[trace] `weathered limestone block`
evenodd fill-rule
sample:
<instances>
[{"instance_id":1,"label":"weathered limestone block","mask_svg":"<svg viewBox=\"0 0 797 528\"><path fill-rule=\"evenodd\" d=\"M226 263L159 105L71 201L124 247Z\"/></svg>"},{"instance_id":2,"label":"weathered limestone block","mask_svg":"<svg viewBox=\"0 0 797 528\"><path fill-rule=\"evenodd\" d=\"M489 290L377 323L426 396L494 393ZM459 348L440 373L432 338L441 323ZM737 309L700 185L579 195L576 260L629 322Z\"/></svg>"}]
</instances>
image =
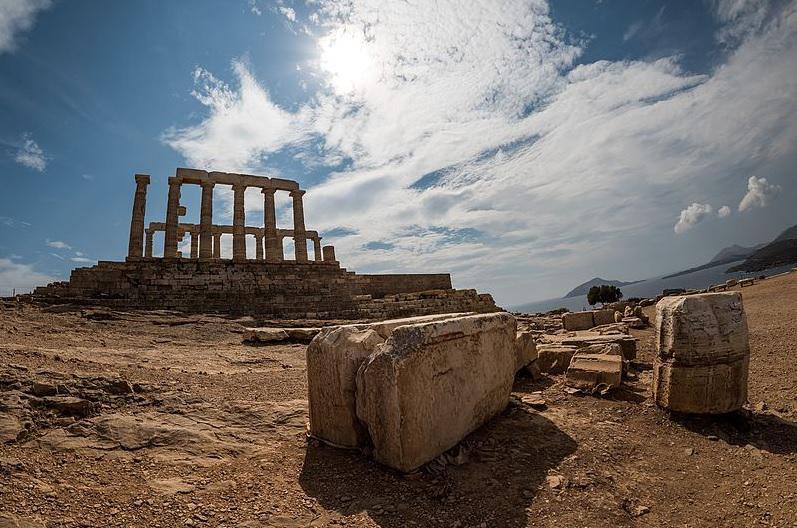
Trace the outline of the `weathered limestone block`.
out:
<instances>
[{"instance_id":1,"label":"weathered limestone block","mask_svg":"<svg viewBox=\"0 0 797 528\"><path fill-rule=\"evenodd\" d=\"M739 410L747 400L747 387L749 358L746 357L732 362L701 366L679 367L668 363L654 362L654 374L653 383L655 400L658 406L677 412L702 414L720 414Z\"/></svg>"},{"instance_id":2,"label":"weathered limestone block","mask_svg":"<svg viewBox=\"0 0 797 528\"><path fill-rule=\"evenodd\" d=\"M661 300L657 305L656 329L657 333L657 353L654 363L654 400L662 407L679 412L716 414L739 410L746 400L749 356L748 330L740 292L725 292L669 297Z\"/></svg>"},{"instance_id":3,"label":"weathered limestone block","mask_svg":"<svg viewBox=\"0 0 797 528\"><path fill-rule=\"evenodd\" d=\"M373 455L377 461L401 471L412 471L455 445L506 407L514 379L516 322L508 312L469 316L435 322L402 326L395 329L384 345L364 362L357 375L357 415L367 427L373 446Z\"/></svg>"},{"instance_id":4,"label":"weathered limestone block","mask_svg":"<svg viewBox=\"0 0 797 528\"><path fill-rule=\"evenodd\" d=\"M598 310L593 311L594 326L597 326L609 324L613 324L615 322L614 315L614 310L608 309Z\"/></svg>"},{"instance_id":5,"label":"weathered limestone block","mask_svg":"<svg viewBox=\"0 0 797 528\"><path fill-rule=\"evenodd\" d=\"M344 447L357 447L367 443L367 434L357 418L355 401L356 387L355 383L357 371L362 363L384 340L377 332L370 328L359 328L353 325L347 325L322 330L309 345L306 353L307 367L310 434L319 439L334 445Z\"/></svg>"},{"instance_id":6,"label":"weathered limestone block","mask_svg":"<svg viewBox=\"0 0 797 528\"><path fill-rule=\"evenodd\" d=\"M243 339L245 342L258 343L279 342L289 340L289 335L285 330L280 328L247 328L244 330Z\"/></svg>"},{"instance_id":7,"label":"weathered limestone block","mask_svg":"<svg viewBox=\"0 0 797 528\"><path fill-rule=\"evenodd\" d=\"M515 355L516 359L515 366L515 372L527 366L538 358L538 356L533 334L531 331L521 331L516 333L515 346Z\"/></svg>"},{"instance_id":8,"label":"weathered limestone block","mask_svg":"<svg viewBox=\"0 0 797 528\"><path fill-rule=\"evenodd\" d=\"M585 311L583 312L567 312L562 315L563 328L570 331L585 330L592 328L595 324L593 318L593 311Z\"/></svg>"},{"instance_id":9,"label":"weathered limestone block","mask_svg":"<svg viewBox=\"0 0 797 528\"><path fill-rule=\"evenodd\" d=\"M630 328L637 329L641 329L647 326L643 320L638 317L632 316L628 317L623 317L622 323L626 324Z\"/></svg>"},{"instance_id":10,"label":"weathered limestone block","mask_svg":"<svg viewBox=\"0 0 797 528\"><path fill-rule=\"evenodd\" d=\"M618 387L622 383L623 361L621 356L614 354L597 354L579 353L574 355L566 374L566 384L576 388L590 390L602 384L613 387Z\"/></svg>"},{"instance_id":11,"label":"weathered limestone block","mask_svg":"<svg viewBox=\"0 0 797 528\"><path fill-rule=\"evenodd\" d=\"M636 358L636 340L633 336L626 334L615 334L591 335L585 332L585 334L574 336L566 336L561 339L560 344L567 346L571 346L579 348L597 344L602 344L617 343L621 348L624 359L631 360Z\"/></svg>"},{"instance_id":12,"label":"weathered limestone block","mask_svg":"<svg viewBox=\"0 0 797 528\"><path fill-rule=\"evenodd\" d=\"M577 350L575 346L564 346L560 344L540 344L537 348L538 357L536 364L541 372L552 374L561 374L565 372Z\"/></svg>"}]
</instances>

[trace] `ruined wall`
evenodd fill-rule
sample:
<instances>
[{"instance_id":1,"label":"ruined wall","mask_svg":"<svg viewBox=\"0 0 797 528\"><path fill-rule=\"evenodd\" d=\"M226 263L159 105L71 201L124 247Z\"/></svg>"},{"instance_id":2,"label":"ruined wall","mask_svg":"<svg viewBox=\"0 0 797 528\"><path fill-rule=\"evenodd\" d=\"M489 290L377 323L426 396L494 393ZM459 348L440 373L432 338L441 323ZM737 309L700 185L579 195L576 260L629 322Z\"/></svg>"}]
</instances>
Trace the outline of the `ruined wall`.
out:
<instances>
[{"instance_id":1,"label":"ruined wall","mask_svg":"<svg viewBox=\"0 0 797 528\"><path fill-rule=\"evenodd\" d=\"M168 309L190 312L216 312L259 315L286 318L381 318L408 315L474 311L483 312L497 310L490 295L479 295L473 290L457 290L445 289L419 293L383 294L378 300L365 293L369 284L377 284L379 293L388 292L387 285L401 283L399 275L393 275L383 282L371 276L362 277L339 267L338 263L280 263L145 259L140 261L120 262L101 261L95 267L74 269L69 282L55 283L35 290L34 299L45 302L67 302L102 305L121 308ZM420 287L441 284L444 276L430 275L428 281L421 275L411 275L404 287L414 283Z\"/></svg>"},{"instance_id":2,"label":"ruined wall","mask_svg":"<svg viewBox=\"0 0 797 528\"><path fill-rule=\"evenodd\" d=\"M388 295L404 293L410 293L431 290L446 290L452 288L450 274L390 274L368 275L356 275L355 280L359 294L370 295L374 298L380 298Z\"/></svg>"}]
</instances>

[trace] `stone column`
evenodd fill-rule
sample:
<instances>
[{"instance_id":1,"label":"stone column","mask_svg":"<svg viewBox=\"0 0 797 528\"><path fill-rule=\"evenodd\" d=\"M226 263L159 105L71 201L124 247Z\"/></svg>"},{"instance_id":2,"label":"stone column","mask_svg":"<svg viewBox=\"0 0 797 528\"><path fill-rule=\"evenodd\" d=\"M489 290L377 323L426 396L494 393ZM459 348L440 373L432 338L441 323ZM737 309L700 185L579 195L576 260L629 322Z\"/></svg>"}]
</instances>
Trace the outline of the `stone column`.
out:
<instances>
[{"instance_id":1,"label":"stone column","mask_svg":"<svg viewBox=\"0 0 797 528\"><path fill-rule=\"evenodd\" d=\"M211 259L213 252L212 214L213 202L213 194L214 182L206 181L201 184L202 191L200 217L199 250L199 258L204 260Z\"/></svg>"},{"instance_id":2,"label":"stone column","mask_svg":"<svg viewBox=\"0 0 797 528\"><path fill-rule=\"evenodd\" d=\"M213 259L220 259L221 257L220 253L221 245L221 233L213 233Z\"/></svg>"},{"instance_id":3,"label":"stone column","mask_svg":"<svg viewBox=\"0 0 797 528\"><path fill-rule=\"evenodd\" d=\"M136 188L134 197L130 230L128 258L141 258L143 254L143 244L147 186L150 182L150 176L142 174L135 174Z\"/></svg>"},{"instance_id":4,"label":"stone column","mask_svg":"<svg viewBox=\"0 0 797 528\"><path fill-rule=\"evenodd\" d=\"M336 259L334 246L328 245L323 247L323 258L324 262L336 262Z\"/></svg>"},{"instance_id":5,"label":"stone column","mask_svg":"<svg viewBox=\"0 0 797 528\"><path fill-rule=\"evenodd\" d=\"M313 238L314 248L314 260L318 262L322 261L322 256L321 239L320 235Z\"/></svg>"},{"instance_id":6,"label":"stone column","mask_svg":"<svg viewBox=\"0 0 797 528\"><path fill-rule=\"evenodd\" d=\"M178 226L180 205L179 205L181 190L181 181L174 177L170 177L168 181L169 186L166 219L164 242L164 250L163 254L164 258L178 258Z\"/></svg>"},{"instance_id":7,"label":"stone column","mask_svg":"<svg viewBox=\"0 0 797 528\"><path fill-rule=\"evenodd\" d=\"M263 260L263 244L264 234L255 234L256 246L256 260L261 261Z\"/></svg>"},{"instance_id":8,"label":"stone column","mask_svg":"<svg viewBox=\"0 0 797 528\"><path fill-rule=\"evenodd\" d=\"M264 222L265 244L265 258L267 262L279 262L283 260L283 254L281 241L277 235L275 204L275 189L263 188L262 192L264 196Z\"/></svg>"},{"instance_id":9,"label":"stone column","mask_svg":"<svg viewBox=\"0 0 797 528\"><path fill-rule=\"evenodd\" d=\"M290 192L293 202L294 232L295 258L297 262L308 262L307 250L305 226L304 219L302 198L306 191L300 190Z\"/></svg>"},{"instance_id":10,"label":"stone column","mask_svg":"<svg viewBox=\"0 0 797 528\"><path fill-rule=\"evenodd\" d=\"M145 257L150 258L152 257L153 249L153 233L152 229L148 228L145 231L146 236L145 249Z\"/></svg>"},{"instance_id":11,"label":"stone column","mask_svg":"<svg viewBox=\"0 0 797 528\"><path fill-rule=\"evenodd\" d=\"M200 239L198 231L191 231L191 249L190 258L197 259L199 254L199 243Z\"/></svg>"},{"instance_id":12,"label":"stone column","mask_svg":"<svg viewBox=\"0 0 797 528\"><path fill-rule=\"evenodd\" d=\"M246 186L240 183L233 185L234 197L233 224L233 261L246 261L245 225L245 219L244 196Z\"/></svg>"}]
</instances>

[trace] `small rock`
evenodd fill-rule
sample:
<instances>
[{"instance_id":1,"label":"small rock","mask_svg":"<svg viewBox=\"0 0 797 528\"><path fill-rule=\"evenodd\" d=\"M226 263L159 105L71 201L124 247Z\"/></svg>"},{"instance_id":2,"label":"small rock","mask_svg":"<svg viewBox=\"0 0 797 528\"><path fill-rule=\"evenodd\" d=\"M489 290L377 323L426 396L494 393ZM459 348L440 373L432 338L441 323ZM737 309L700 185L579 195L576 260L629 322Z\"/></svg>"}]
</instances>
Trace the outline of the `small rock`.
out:
<instances>
[{"instance_id":1,"label":"small rock","mask_svg":"<svg viewBox=\"0 0 797 528\"><path fill-rule=\"evenodd\" d=\"M691 456L695 454L695 449L691 447L684 449L684 453L688 456Z\"/></svg>"},{"instance_id":2,"label":"small rock","mask_svg":"<svg viewBox=\"0 0 797 528\"><path fill-rule=\"evenodd\" d=\"M560 475L550 475L546 477L546 481L550 489L558 489L562 487L564 482L564 478Z\"/></svg>"},{"instance_id":3,"label":"small rock","mask_svg":"<svg viewBox=\"0 0 797 528\"><path fill-rule=\"evenodd\" d=\"M646 506L638 506L634 508L633 513L634 517L639 517L646 514L650 512L650 508Z\"/></svg>"}]
</instances>

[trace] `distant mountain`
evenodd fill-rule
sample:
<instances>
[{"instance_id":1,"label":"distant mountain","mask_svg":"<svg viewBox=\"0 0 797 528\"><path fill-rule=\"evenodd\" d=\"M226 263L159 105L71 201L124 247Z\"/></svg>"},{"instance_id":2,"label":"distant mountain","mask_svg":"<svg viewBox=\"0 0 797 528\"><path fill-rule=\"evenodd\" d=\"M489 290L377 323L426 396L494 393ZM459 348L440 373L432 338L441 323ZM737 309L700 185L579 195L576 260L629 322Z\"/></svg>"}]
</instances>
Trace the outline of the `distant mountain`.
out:
<instances>
[{"instance_id":1,"label":"distant mountain","mask_svg":"<svg viewBox=\"0 0 797 528\"><path fill-rule=\"evenodd\" d=\"M758 245L750 247L735 245L730 246L723 249L712 258L708 263L664 276L663 279L667 279L689 274L709 268L742 260L748 257L757 250L767 245L762 243Z\"/></svg>"},{"instance_id":2,"label":"distant mountain","mask_svg":"<svg viewBox=\"0 0 797 528\"><path fill-rule=\"evenodd\" d=\"M770 243L764 246L748 256L744 262L727 270L728 273L735 272L758 272L769 268L788 265L797 263L797 224L787 229L783 232Z\"/></svg>"},{"instance_id":3,"label":"distant mountain","mask_svg":"<svg viewBox=\"0 0 797 528\"><path fill-rule=\"evenodd\" d=\"M582 296L586 296L589 290L592 286L609 285L620 287L634 284L641 281L626 282L613 280L608 280L596 277L588 281L577 286L565 295L563 298L568 298Z\"/></svg>"}]
</instances>

